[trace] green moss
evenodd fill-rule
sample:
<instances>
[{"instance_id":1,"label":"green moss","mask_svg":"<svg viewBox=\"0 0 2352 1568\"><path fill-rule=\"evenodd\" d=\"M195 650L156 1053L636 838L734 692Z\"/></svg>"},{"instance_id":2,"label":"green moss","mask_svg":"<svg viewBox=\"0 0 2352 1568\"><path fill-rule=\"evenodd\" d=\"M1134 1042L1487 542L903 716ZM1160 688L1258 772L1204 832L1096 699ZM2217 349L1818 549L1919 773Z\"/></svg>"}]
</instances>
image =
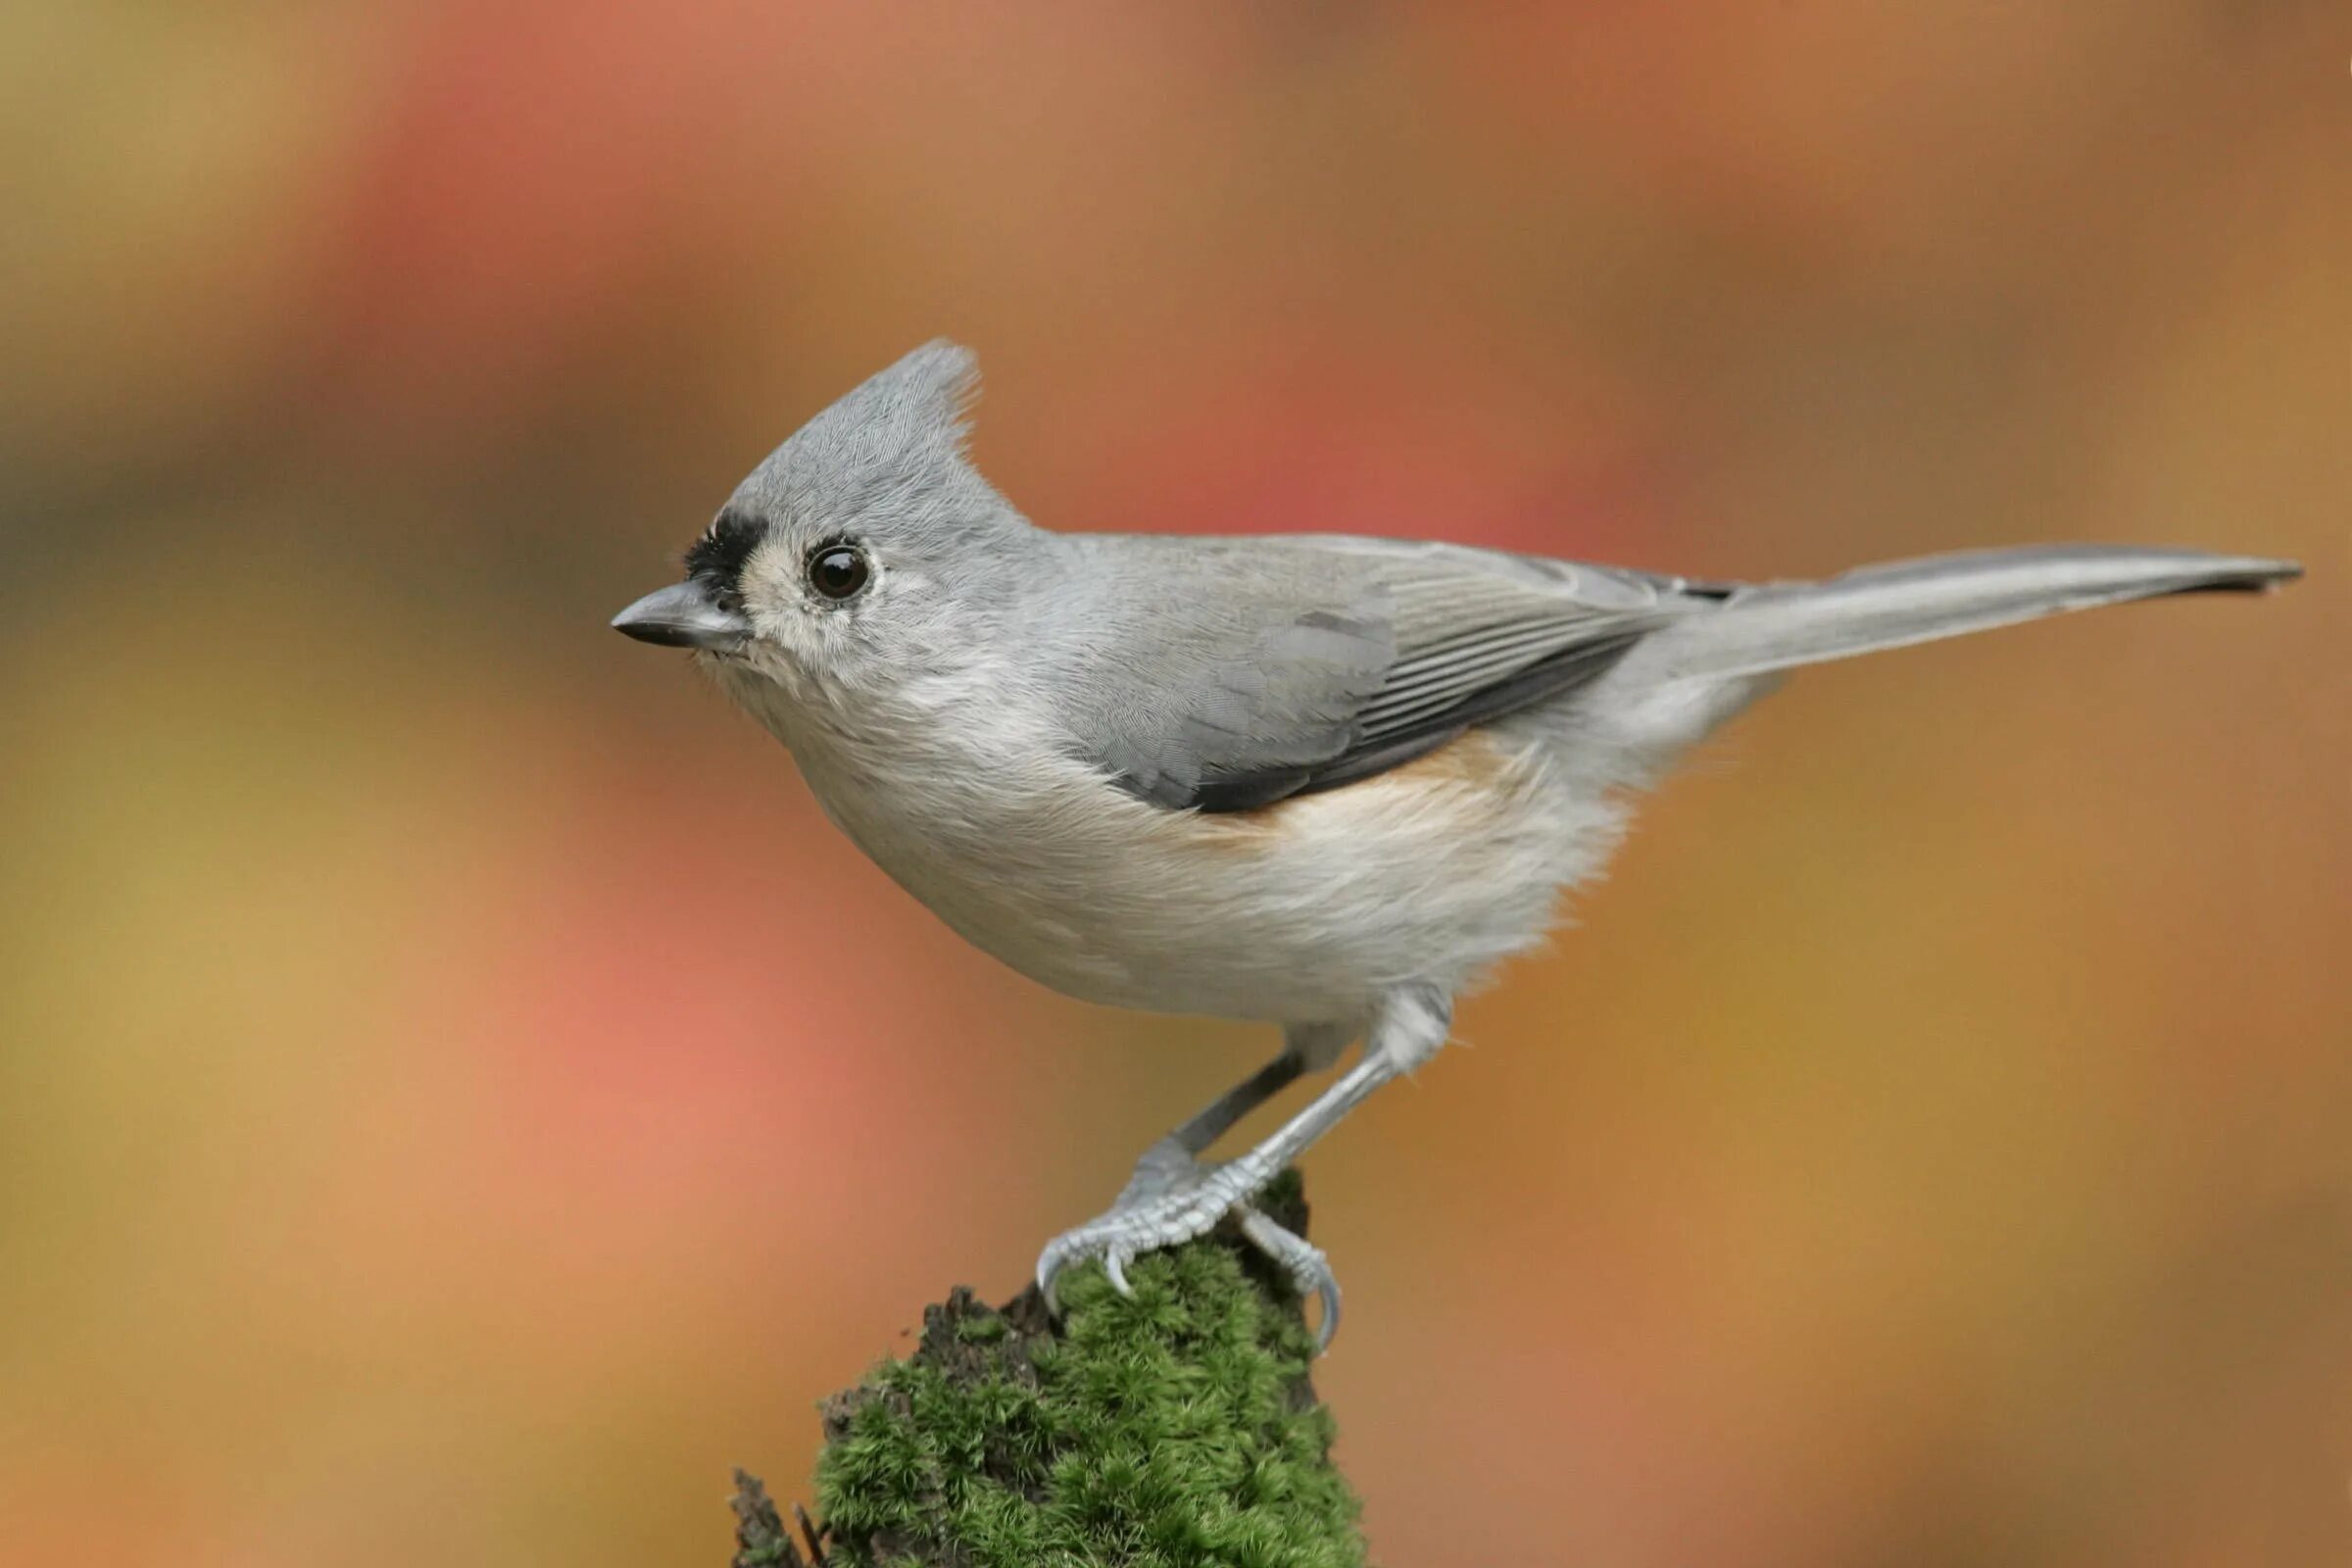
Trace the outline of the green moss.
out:
<instances>
[{"instance_id":1,"label":"green moss","mask_svg":"<svg viewBox=\"0 0 2352 1568\"><path fill-rule=\"evenodd\" d=\"M1306 1379L1313 1342L1289 1292L1229 1238L1213 1238L1141 1259L1129 1270L1134 1295L1123 1298L1092 1267L1064 1280L1065 1322L1051 1325L1031 1293L998 1313L960 1292L927 1313L923 1344L913 1356L882 1365L863 1386L830 1402L816 1491L840 1563L968 1564L978 1568L1355 1568L1364 1560L1354 1496L1329 1461L1334 1427ZM1296 1188L1271 1196L1296 1205Z\"/></svg>"}]
</instances>

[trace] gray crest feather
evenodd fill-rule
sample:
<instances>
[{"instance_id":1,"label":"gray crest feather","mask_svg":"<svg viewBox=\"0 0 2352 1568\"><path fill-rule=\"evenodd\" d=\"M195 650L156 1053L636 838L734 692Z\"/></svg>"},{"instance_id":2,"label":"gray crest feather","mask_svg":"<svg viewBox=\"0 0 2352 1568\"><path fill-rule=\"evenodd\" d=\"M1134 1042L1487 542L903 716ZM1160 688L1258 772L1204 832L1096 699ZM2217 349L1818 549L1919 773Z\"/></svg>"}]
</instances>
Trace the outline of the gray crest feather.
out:
<instances>
[{"instance_id":1,"label":"gray crest feather","mask_svg":"<svg viewBox=\"0 0 2352 1568\"><path fill-rule=\"evenodd\" d=\"M980 391L977 359L968 349L940 338L920 346L837 400L794 433L742 483L736 500L750 509L788 515L826 512L846 518L876 511L918 515L925 507L967 504L977 496L995 496L964 456L969 411Z\"/></svg>"}]
</instances>

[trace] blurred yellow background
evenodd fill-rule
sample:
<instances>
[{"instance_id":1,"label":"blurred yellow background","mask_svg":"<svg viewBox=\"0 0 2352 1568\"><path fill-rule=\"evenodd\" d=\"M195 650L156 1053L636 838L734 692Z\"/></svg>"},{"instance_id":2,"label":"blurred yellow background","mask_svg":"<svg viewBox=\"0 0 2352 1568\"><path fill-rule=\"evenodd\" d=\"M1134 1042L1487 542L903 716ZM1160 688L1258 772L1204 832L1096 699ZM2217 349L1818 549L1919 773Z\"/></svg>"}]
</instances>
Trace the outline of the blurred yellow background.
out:
<instances>
[{"instance_id":1,"label":"blurred yellow background","mask_svg":"<svg viewBox=\"0 0 2352 1568\"><path fill-rule=\"evenodd\" d=\"M1315 1152L1308 1187L1351 1309L1320 1373L1388 1564L2227 1565L2352 1561L2352 732L2344 29L2322 4L2093 0L2065 5L971 6L259 1L36 4L0 22L0 1562L628 1566L724 1560L729 1463L802 1491L821 1396L850 1381L955 1281L1009 1296L1047 1235L1099 1210L1145 1143L1263 1057L1265 1035L1067 1004L965 950L825 825L780 752L682 666L608 632L763 453L829 398L933 334L982 351L982 466L1048 526L1426 534L1714 575L1805 575L1898 554L2043 539L2130 540L2300 556L2312 580L2271 601L2201 600L2112 612L1808 673L1666 789L1556 950L1465 1009L1457 1048Z\"/></svg>"}]
</instances>

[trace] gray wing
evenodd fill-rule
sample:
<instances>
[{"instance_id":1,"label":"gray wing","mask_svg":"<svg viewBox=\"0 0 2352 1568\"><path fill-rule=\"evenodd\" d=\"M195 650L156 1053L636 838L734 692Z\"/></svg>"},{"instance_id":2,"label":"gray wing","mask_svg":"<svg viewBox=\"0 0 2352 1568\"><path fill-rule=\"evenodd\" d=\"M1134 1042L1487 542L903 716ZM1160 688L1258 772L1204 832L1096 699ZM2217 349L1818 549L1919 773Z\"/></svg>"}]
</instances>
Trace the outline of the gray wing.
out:
<instances>
[{"instance_id":1,"label":"gray wing","mask_svg":"<svg viewBox=\"0 0 2352 1568\"><path fill-rule=\"evenodd\" d=\"M1440 545L1333 537L1224 539L1091 536L1085 540L1094 622L1116 629L1090 639L1063 689L1076 695L1072 726L1082 751L1127 791L1168 808L1232 812L1363 778L1422 756L1477 725L1562 696L1602 674L1646 632L1720 598L1725 590L1650 574Z\"/></svg>"}]
</instances>

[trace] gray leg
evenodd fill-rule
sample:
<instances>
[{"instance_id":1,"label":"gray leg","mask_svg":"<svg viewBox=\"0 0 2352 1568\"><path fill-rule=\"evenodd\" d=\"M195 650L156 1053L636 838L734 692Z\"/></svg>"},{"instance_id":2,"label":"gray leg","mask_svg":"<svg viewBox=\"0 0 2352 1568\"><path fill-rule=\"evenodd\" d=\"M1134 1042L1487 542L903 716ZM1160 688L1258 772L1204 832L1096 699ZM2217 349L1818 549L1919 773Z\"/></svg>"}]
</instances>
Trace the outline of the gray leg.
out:
<instances>
[{"instance_id":1,"label":"gray leg","mask_svg":"<svg viewBox=\"0 0 2352 1568\"><path fill-rule=\"evenodd\" d=\"M1127 1208L1198 1178L1199 1156L1237 1123L1308 1071L1330 1066L1358 1031L1350 1025L1311 1025L1288 1029L1284 1053L1146 1152L1114 1207ZM1321 1250L1250 1204L1240 1212L1242 1236L1283 1269L1300 1296L1316 1295L1322 1300L1321 1335L1325 1345L1336 1330L1341 1304L1337 1283ZM1121 1290L1125 1279L1115 1257L1105 1257Z\"/></svg>"},{"instance_id":2,"label":"gray leg","mask_svg":"<svg viewBox=\"0 0 2352 1568\"><path fill-rule=\"evenodd\" d=\"M1301 1053L1287 1047L1284 1052L1249 1079L1234 1088L1168 1135L1190 1154L1199 1155L1242 1119L1297 1080L1307 1068Z\"/></svg>"},{"instance_id":3,"label":"gray leg","mask_svg":"<svg viewBox=\"0 0 2352 1568\"><path fill-rule=\"evenodd\" d=\"M1300 1052L1287 1048L1281 1054L1144 1152L1114 1205L1114 1210L1130 1207L1186 1183L1199 1167L1198 1156L1233 1126L1298 1078L1307 1065ZM1041 1274L1040 1283L1052 1302L1052 1282Z\"/></svg>"},{"instance_id":4,"label":"gray leg","mask_svg":"<svg viewBox=\"0 0 2352 1568\"><path fill-rule=\"evenodd\" d=\"M1450 1027L1450 999L1431 986L1398 987L1385 996L1374 1016L1362 1059L1283 1126L1246 1153L1217 1167L1214 1179L1223 1186L1237 1188L1237 1196L1256 1193L1379 1088L1419 1066L1443 1047Z\"/></svg>"},{"instance_id":5,"label":"gray leg","mask_svg":"<svg viewBox=\"0 0 2352 1568\"><path fill-rule=\"evenodd\" d=\"M1264 1141L1236 1159L1204 1167L1192 1156L1300 1073L1305 1054L1295 1048L1153 1148L1110 1212L1049 1243L1038 1263L1038 1281L1051 1305L1056 1275L1076 1262L1099 1257L1115 1286L1125 1290L1125 1264L1143 1251L1173 1246L1207 1232L1225 1214L1239 1208L1381 1085L1416 1067L1443 1046L1450 1024L1450 999L1433 987L1409 984L1385 994L1374 1012L1362 1059ZM1245 1234L1325 1298L1324 1340L1337 1328L1337 1288L1319 1251L1258 1215L1259 1224L1244 1221Z\"/></svg>"}]
</instances>

